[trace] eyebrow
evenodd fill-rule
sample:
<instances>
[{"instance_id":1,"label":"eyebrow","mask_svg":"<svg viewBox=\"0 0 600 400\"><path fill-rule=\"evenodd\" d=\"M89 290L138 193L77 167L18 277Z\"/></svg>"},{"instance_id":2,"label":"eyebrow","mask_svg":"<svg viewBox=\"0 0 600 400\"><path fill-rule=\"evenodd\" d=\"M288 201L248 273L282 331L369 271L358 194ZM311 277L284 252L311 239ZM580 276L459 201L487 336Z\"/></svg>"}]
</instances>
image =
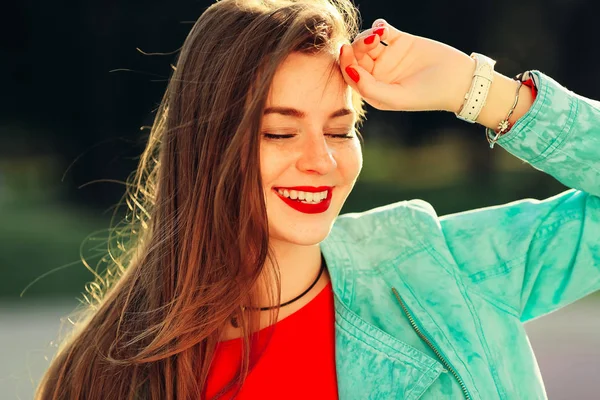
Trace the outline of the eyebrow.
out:
<instances>
[{"instance_id":1,"label":"eyebrow","mask_svg":"<svg viewBox=\"0 0 600 400\"><path fill-rule=\"evenodd\" d=\"M262 115L274 114L278 114L286 116L290 116L296 118L301 119L305 117L306 113L297 109L288 107L267 107ZM353 115L354 113L351 109L343 108L336 111L329 115L328 119L332 119L348 115Z\"/></svg>"}]
</instances>

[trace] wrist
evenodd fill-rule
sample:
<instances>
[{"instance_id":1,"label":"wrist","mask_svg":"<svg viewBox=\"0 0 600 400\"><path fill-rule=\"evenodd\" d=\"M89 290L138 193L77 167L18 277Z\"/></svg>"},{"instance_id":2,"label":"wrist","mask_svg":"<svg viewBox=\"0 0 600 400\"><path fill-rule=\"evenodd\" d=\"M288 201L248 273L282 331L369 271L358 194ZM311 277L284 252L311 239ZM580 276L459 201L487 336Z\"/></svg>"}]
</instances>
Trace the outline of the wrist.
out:
<instances>
[{"instance_id":1,"label":"wrist","mask_svg":"<svg viewBox=\"0 0 600 400\"><path fill-rule=\"evenodd\" d=\"M497 72L494 72L494 77L487 100L476 121L478 123L493 130L497 129L499 122L504 119L515 100L515 93L518 82ZM509 120L511 126L527 112L533 103L534 99L531 89L523 85L519 91L519 100Z\"/></svg>"},{"instance_id":2,"label":"wrist","mask_svg":"<svg viewBox=\"0 0 600 400\"><path fill-rule=\"evenodd\" d=\"M452 76L455 83L452 87L452 94L450 98L449 106L445 110L458 114L460 110L465 102L465 96L469 91L473 78L473 74L476 67L476 61L472 58L465 54L464 54L455 65L454 71L450 75Z\"/></svg>"}]
</instances>

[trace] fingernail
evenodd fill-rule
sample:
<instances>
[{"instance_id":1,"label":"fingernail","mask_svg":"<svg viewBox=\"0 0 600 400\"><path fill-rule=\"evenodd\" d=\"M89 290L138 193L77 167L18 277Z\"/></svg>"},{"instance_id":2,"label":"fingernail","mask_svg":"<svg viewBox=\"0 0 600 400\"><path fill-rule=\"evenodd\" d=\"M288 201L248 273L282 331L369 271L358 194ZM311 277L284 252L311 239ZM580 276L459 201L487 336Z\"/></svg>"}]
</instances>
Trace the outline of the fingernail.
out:
<instances>
[{"instance_id":1,"label":"fingernail","mask_svg":"<svg viewBox=\"0 0 600 400\"><path fill-rule=\"evenodd\" d=\"M364 43L368 45L373 43L375 39L376 35L374 34L368 36L364 39Z\"/></svg>"},{"instance_id":2,"label":"fingernail","mask_svg":"<svg viewBox=\"0 0 600 400\"><path fill-rule=\"evenodd\" d=\"M345 69L346 72L351 79L356 83L358 83L360 79L360 77L358 73L355 69L350 66L347 66Z\"/></svg>"},{"instance_id":3,"label":"fingernail","mask_svg":"<svg viewBox=\"0 0 600 400\"><path fill-rule=\"evenodd\" d=\"M382 37L385 30L384 28L378 28L373 31L373 33L381 37L381 35Z\"/></svg>"}]
</instances>

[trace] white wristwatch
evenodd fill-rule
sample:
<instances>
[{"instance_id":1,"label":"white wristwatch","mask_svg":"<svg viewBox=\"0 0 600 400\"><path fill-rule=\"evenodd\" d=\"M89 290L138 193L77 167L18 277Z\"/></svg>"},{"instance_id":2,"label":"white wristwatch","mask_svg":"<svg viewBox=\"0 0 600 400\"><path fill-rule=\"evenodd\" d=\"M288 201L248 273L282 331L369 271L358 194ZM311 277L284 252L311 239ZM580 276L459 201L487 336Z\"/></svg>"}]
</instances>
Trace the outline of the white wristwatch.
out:
<instances>
[{"instance_id":1,"label":"white wristwatch","mask_svg":"<svg viewBox=\"0 0 600 400\"><path fill-rule=\"evenodd\" d=\"M476 60L476 65L470 89L465 95L465 101L459 112L454 114L460 119L472 123L476 121L486 101L493 80L494 66L496 61L484 55L477 53L472 53L470 56Z\"/></svg>"}]
</instances>

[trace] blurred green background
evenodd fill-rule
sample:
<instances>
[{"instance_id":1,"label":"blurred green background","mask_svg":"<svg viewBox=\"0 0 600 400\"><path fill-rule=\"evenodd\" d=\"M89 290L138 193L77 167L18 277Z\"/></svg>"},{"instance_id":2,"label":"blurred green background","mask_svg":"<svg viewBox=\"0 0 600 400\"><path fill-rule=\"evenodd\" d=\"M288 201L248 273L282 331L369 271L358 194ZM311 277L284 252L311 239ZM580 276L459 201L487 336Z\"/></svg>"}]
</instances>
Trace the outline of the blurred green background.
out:
<instances>
[{"instance_id":1,"label":"blurred green background","mask_svg":"<svg viewBox=\"0 0 600 400\"><path fill-rule=\"evenodd\" d=\"M136 166L137 158L144 148L147 132L139 127L149 125L164 90L176 54L193 23L210 1L141 2L27 1L4 4L0 29L0 75L2 79L0 108L0 344L0 399L27 398L53 351L55 333L61 318L76 305L92 275L82 263L83 256L93 268L105 248L106 231L115 207L124 192L123 182ZM447 112L397 113L370 110L362 131L365 140L363 173L342 212L360 211L397 201L419 197L433 204L439 215L526 198L546 198L567 188L497 147L490 151L481 126L466 124ZM581 95L600 100L600 79L597 74L600 55L596 50L600 37L596 21L600 6L595 0L461 1L424 0L417 2L357 1L366 27L379 16L405 31L444 42L468 53L476 50L497 60L496 69L509 77L527 69L539 69ZM551 398L587 398L585 393L599 393L598 383L589 377L600 377L599 330L596 308L599 303L591 298L585 307L544 318L545 325L532 325L530 333ZM564 345L577 342L580 350ZM90 236L98 239L83 243Z\"/></svg>"}]
</instances>

